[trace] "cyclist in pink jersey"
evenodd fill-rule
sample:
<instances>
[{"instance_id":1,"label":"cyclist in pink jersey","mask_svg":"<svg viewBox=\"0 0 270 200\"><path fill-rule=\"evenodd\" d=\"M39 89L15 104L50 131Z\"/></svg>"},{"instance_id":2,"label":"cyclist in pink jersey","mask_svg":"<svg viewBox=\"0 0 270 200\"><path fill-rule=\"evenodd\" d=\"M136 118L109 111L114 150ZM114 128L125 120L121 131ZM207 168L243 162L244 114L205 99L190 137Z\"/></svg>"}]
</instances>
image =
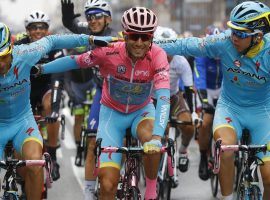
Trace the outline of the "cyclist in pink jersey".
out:
<instances>
[{"instance_id":1,"label":"cyclist in pink jersey","mask_svg":"<svg viewBox=\"0 0 270 200\"><path fill-rule=\"evenodd\" d=\"M97 138L102 138L102 146L122 146L125 134L125 130L130 127L133 136L139 139L143 145L145 153L144 160L144 164L146 175L146 184L145 199L156 199L156 178L160 159L161 137L163 137L165 128L167 124L170 105L169 100L170 96L169 67L166 54L161 48L152 43L153 39L153 34L157 25L157 16L150 10L143 7L134 7L124 12L122 19L124 42L118 42L113 44L109 47L98 48L78 56L68 56L40 66L40 72L45 73L60 72L72 69L91 67L98 65L102 76L104 77L100 114L100 120L98 129ZM100 199L114 199L117 190L117 186L120 175L121 154L113 154L109 156L105 154L101 154L101 158L99 174L100 184ZM153 90L157 101L156 110L153 104L151 98L152 91Z\"/></svg>"}]
</instances>

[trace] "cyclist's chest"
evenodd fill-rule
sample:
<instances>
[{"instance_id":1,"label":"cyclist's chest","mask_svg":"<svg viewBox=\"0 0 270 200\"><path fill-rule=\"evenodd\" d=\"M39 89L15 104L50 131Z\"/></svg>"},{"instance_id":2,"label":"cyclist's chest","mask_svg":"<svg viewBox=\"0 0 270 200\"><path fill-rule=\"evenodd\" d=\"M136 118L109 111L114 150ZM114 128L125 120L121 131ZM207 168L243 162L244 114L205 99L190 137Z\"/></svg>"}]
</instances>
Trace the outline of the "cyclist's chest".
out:
<instances>
[{"instance_id":1,"label":"cyclist's chest","mask_svg":"<svg viewBox=\"0 0 270 200\"><path fill-rule=\"evenodd\" d=\"M224 78L230 81L230 82L239 86L250 87L260 87L262 86L270 80L269 71L270 69L266 60L261 57L250 59L244 58L230 57L229 59L223 60L222 64L223 70Z\"/></svg>"},{"instance_id":2,"label":"cyclist's chest","mask_svg":"<svg viewBox=\"0 0 270 200\"><path fill-rule=\"evenodd\" d=\"M110 62L106 64L106 66L100 68L100 71L103 77L107 78L108 77L114 77L128 82L143 83L149 82L153 80L154 74L154 70L150 63L146 63L140 62L138 61L137 63L133 64L126 62L119 62L118 64L110 63Z\"/></svg>"},{"instance_id":3,"label":"cyclist's chest","mask_svg":"<svg viewBox=\"0 0 270 200\"><path fill-rule=\"evenodd\" d=\"M15 65L16 66L12 66L8 73L5 76L1 76L0 79L0 96L4 96L8 97L9 96L14 98L20 96L22 95L20 94L26 94L30 87L29 71L28 73L26 70L23 70L23 67L18 67Z\"/></svg>"}]
</instances>

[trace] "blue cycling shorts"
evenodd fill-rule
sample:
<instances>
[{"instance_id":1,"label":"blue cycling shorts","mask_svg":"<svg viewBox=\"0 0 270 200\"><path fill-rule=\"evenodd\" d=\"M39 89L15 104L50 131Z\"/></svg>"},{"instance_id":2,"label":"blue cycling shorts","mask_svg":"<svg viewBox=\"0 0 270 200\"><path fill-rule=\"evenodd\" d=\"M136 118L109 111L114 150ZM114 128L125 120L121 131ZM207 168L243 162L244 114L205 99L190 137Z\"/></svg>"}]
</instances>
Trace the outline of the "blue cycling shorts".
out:
<instances>
[{"instance_id":1,"label":"blue cycling shorts","mask_svg":"<svg viewBox=\"0 0 270 200\"><path fill-rule=\"evenodd\" d=\"M101 106L100 102L101 98L102 90L99 86L98 88L97 86L96 91L90 111L87 124L87 130L92 133L96 133L98 128L99 121L99 117L100 107Z\"/></svg>"},{"instance_id":2,"label":"blue cycling shorts","mask_svg":"<svg viewBox=\"0 0 270 200\"><path fill-rule=\"evenodd\" d=\"M251 144L261 145L266 144L270 141L270 103L258 106L250 107L241 107L231 103L222 99L219 99L215 114L213 125L213 130L223 127L230 127L234 129L237 134L238 140L240 140L242 135L242 130L245 128L249 130L251 135ZM264 155L263 153L258 153L258 157L266 161L270 161L270 154L269 152Z\"/></svg>"},{"instance_id":3,"label":"blue cycling shorts","mask_svg":"<svg viewBox=\"0 0 270 200\"><path fill-rule=\"evenodd\" d=\"M127 114L119 112L104 105L101 105L98 130L97 134L97 138L102 138L102 142L101 146L106 147L104 146L122 147L124 138L126 133L126 129L131 128L132 137L137 138L137 127L140 122L146 119L153 119L154 121L155 115L155 109L153 103L150 103L143 108L142 108L132 113ZM102 153L100 157L100 168L105 167L114 167L120 169L121 160L122 156L120 153L112 153L111 155L106 153Z\"/></svg>"},{"instance_id":4,"label":"blue cycling shorts","mask_svg":"<svg viewBox=\"0 0 270 200\"><path fill-rule=\"evenodd\" d=\"M25 142L32 140L33 140L39 143L43 148L43 140L35 120L32 114L31 115L23 117L22 120L17 120L11 123L5 125L1 124L0 125L0 159L3 159L3 152L8 141L12 140L13 141L13 145L16 151L21 154L22 152L22 148Z\"/></svg>"}]
</instances>

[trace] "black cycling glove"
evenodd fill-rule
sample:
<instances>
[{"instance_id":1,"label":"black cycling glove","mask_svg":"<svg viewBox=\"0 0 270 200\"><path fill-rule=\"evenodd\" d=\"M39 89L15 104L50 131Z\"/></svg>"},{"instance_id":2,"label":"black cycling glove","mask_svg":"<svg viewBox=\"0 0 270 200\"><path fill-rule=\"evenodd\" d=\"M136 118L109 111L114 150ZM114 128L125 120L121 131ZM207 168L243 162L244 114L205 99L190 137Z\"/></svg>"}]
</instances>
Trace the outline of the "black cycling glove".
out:
<instances>
[{"instance_id":1,"label":"black cycling glove","mask_svg":"<svg viewBox=\"0 0 270 200\"><path fill-rule=\"evenodd\" d=\"M61 0L62 16L62 21L64 26L67 26L72 23L73 20L78 17L82 15L80 14L75 14L74 11L74 3L71 2L71 0Z\"/></svg>"}]
</instances>

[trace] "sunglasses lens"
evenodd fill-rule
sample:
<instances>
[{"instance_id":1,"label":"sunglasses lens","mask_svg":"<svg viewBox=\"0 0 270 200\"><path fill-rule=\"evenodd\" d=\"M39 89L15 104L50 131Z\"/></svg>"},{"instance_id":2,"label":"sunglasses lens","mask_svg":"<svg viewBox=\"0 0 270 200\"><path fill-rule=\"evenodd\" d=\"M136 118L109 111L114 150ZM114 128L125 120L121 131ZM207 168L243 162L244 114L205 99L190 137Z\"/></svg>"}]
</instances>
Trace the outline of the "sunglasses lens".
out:
<instances>
[{"instance_id":1,"label":"sunglasses lens","mask_svg":"<svg viewBox=\"0 0 270 200\"><path fill-rule=\"evenodd\" d=\"M33 24L29 26L28 29L31 30L38 30L36 29L44 30L48 29L48 25L46 24Z\"/></svg>"},{"instance_id":2,"label":"sunglasses lens","mask_svg":"<svg viewBox=\"0 0 270 200\"><path fill-rule=\"evenodd\" d=\"M232 31L233 35L237 36L239 38L244 39L250 36L249 34L241 31L234 30Z\"/></svg>"},{"instance_id":3,"label":"sunglasses lens","mask_svg":"<svg viewBox=\"0 0 270 200\"><path fill-rule=\"evenodd\" d=\"M87 20L89 21L93 20L97 20L101 19L104 15L102 13L99 13L95 14L90 14L86 16Z\"/></svg>"},{"instance_id":4,"label":"sunglasses lens","mask_svg":"<svg viewBox=\"0 0 270 200\"><path fill-rule=\"evenodd\" d=\"M139 40L140 37L143 42L148 41L152 38L152 35L150 34L141 34L131 33L133 34L128 34L129 39L135 41Z\"/></svg>"}]
</instances>

